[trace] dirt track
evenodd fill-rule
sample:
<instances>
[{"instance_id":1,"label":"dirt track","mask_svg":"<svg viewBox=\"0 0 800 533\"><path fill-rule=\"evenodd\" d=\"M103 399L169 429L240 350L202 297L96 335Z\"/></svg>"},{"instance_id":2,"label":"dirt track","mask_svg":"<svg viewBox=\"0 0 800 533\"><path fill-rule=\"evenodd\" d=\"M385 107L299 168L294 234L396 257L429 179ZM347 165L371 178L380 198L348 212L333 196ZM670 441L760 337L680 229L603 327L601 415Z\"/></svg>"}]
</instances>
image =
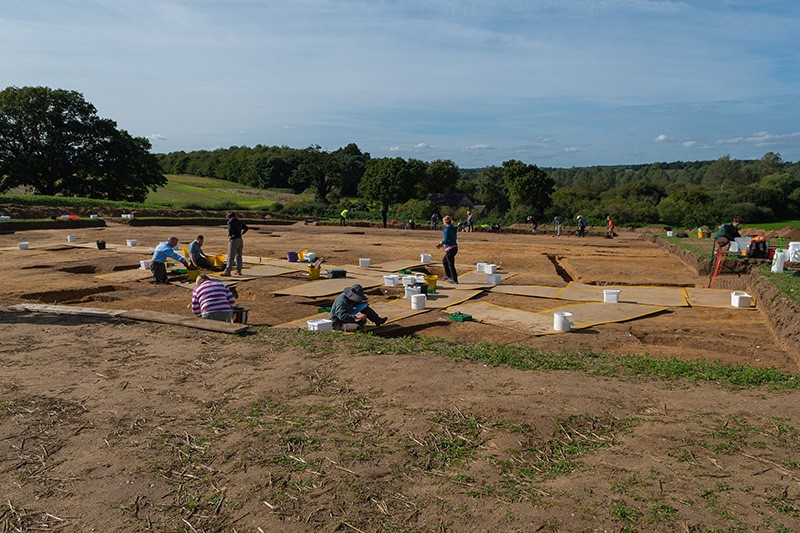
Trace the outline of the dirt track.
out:
<instances>
[{"instance_id":1,"label":"dirt track","mask_svg":"<svg viewBox=\"0 0 800 533\"><path fill-rule=\"evenodd\" d=\"M0 363L0 523L9 528L60 527L67 531L155 530L210 531L497 531L618 531L628 526L645 531L723 529L792 531L800 529L800 422L798 393L759 389L729 390L715 385L592 377L572 372L526 372L449 359L425 352L406 355L400 347L366 348L339 339L262 329L257 336L238 338L157 324L0 312L3 330ZM566 335L539 337L474 323L449 323L434 311L403 322L398 331L458 340L507 342L547 349L581 347L617 353L647 352L660 357L706 358L796 371L789 354L775 343L760 312L704 308L677 308L657 316ZM654 245L634 238L613 240L475 234L460 235L459 263L469 270L477 261L492 261L517 274L509 283L566 284L554 265L558 262L576 282L702 284L685 266ZM189 292L181 287L155 287L146 282L106 283L93 276L137 263L138 256L86 249L62 249L50 252L2 252L4 304L35 300L112 308L143 308L185 315ZM411 258L434 250L439 233L297 227L256 229L246 236L246 255L282 257L287 250L310 249L338 264ZM251 308L251 322L271 325L308 315L327 302L272 296L270 290L299 283L302 275L240 283L240 301ZM225 230L209 228L136 228L111 227L77 232L81 240L123 243L130 237L149 247L175 232L184 243L202 230L210 252L221 250ZM35 231L0 237L0 246L66 241L66 235ZM553 306L544 299L487 294L486 302L533 310Z\"/></svg>"}]
</instances>

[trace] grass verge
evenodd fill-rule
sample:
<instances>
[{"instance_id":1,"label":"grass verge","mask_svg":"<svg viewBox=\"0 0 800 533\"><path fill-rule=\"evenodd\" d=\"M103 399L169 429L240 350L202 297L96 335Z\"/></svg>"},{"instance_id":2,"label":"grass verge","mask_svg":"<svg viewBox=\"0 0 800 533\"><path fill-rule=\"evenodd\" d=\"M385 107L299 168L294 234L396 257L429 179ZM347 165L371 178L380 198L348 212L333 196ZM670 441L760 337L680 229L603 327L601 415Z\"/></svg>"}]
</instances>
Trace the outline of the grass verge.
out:
<instances>
[{"instance_id":1,"label":"grass verge","mask_svg":"<svg viewBox=\"0 0 800 533\"><path fill-rule=\"evenodd\" d=\"M620 355L594 352L590 350L535 350L525 347L491 343L466 343L431 337L406 337L386 339L373 335L355 335L343 336L337 333L325 333L296 330L279 331L259 327L254 338L255 342L263 342L285 346L299 346L315 353L330 353L343 345L363 355L435 355L447 357L457 361L471 361L493 366L501 366L522 370L551 371L573 371L595 376L674 381L712 382L726 387L751 387L768 386L784 389L800 389L800 374L783 373L774 368L754 368L741 365L730 365L717 361L689 361L677 359L660 359L644 354L632 354Z\"/></svg>"},{"instance_id":2,"label":"grass verge","mask_svg":"<svg viewBox=\"0 0 800 533\"><path fill-rule=\"evenodd\" d=\"M773 285L777 288L793 302L800 307L800 276L796 276L784 273L772 273L770 265L761 265L757 268L757 272L763 276Z\"/></svg>"}]
</instances>

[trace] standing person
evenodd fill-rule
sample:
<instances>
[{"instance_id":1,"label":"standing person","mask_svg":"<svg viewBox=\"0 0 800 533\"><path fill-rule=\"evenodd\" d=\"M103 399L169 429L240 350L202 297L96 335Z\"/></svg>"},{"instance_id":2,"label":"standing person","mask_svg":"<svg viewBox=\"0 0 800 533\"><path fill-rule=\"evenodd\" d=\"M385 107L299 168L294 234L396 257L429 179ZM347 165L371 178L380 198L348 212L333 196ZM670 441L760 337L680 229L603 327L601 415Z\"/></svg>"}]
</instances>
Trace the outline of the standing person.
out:
<instances>
[{"instance_id":1,"label":"standing person","mask_svg":"<svg viewBox=\"0 0 800 533\"><path fill-rule=\"evenodd\" d=\"M527 217L527 221L530 223L531 231L532 234L536 234L536 233L538 226L538 221L536 215L532 215Z\"/></svg>"},{"instance_id":2,"label":"standing person","mask_svg":"<svg viewBox=\"0 0 800 533\"><path fill-rule=\"evenodd\" d=\"M738 216L733 219L731 223L722 225L715 234L714 237L718 246L722 247L726 246L737 237L741 237L738 229L743 220Z\"/></svg>"},{"instance_id":3,"label":"standing person","mask_svg":"<svg viewBox=\"0 0 800 533\"><path fill-rule=\"evenodd\" d=\"M473 232L474 230L474 214L470 211L472 210L468 210L466 222L467 222L467 231L469 232Z\"/></svg>"},{"instance_id":4,"label":"standing person","mask_svg":"<svg viewBox=\"0 0 800 533\"><path fill-rule=\"evenodd\" d=\"M228 214L228 220L227 224L229 243L226 269L220 274L224 276L230 276L235 264L236 270L238 275L242 275L243 236L248 230L247 225L238 219L236 214L232 212Z\"/></svg>"},{"instance_id":5,"label":"standing person","mask_svg":"<svg viewBox=\"0 0 800 533\"><path fill-rule=\"evenodd\" d=\"M347 222L347 218L348 216L349 210L345 208L341 211L340 216L340 226L345 226Z\"/></svg>"},{"instance_id":6,"label":"standing person","mask_svg":"<svg viewBox=\"0 0 800 533\"><path fill-rule=\"evenodd\" d=\"M350 332L363 328L367 320L373 322L376 326L380 326L386 322L388 318L380 317L368 304L368 298L364 295L363 287L359 284L355 284L351 287L347 287L336 299L332 305L330 313L330 318L333 322L333 328L341 331Z\"/></svg>"},{"instance_id":7,"label":"standing person","mask_svg":"<svg viewBox=\"0 0 800 533\"><path fill-rule=\"evenodd\" d=\"M452 223L452 218L446 215L443 219L443 240L437 246L438 249L444 247L445 251L445 255L442 260L445 272L445 280L449 280L458 285L458 276L455 264L455 257L458 251L457 238L457 228Z\"/></svg>"},{"instance_id":8,"label":"standing person","mask_svg":"<svg viewBox=\"0 0 800 533\"><path fill-rule=\"evenodd\" d=\"M434 212L431 216L430 221L430 228L436 230L438 227L438 214Z\"/></svg>"},{"instance_id":9,"label":"standing person","mask_svg":"<svg viewBox=\"0 0 800 533\"><path fill-rule=\"evenodd\" d=\"M578 229L576 233L578 237L583 237L585 236L586 226L586 222L585 218L581 215L578 215L577 218Z\"/></svg>"},{"instance_id":10,"label":"standing person","mask_svg":"<svg viewBox=\"0 0 800 533\"><path fill-rule=\"evenodd\" d=\"M193 289L191 302L189 306L195 316L202 318L227 322L231 322L233 307L235 303L235 298L230 289L221 282L212 280L206 274L200 274L196 281L196 287Z\"/></svg>"},{"instance_id":11,"label":"standing person","mask_svg":"<svg viewBox=\"0 0 800 533\"><path fill-rule=\"evenodd\" d=\"M606 238L613 238L615 234L614 230L615 228L615 224L613 219L611 215L607 216L607 221Z\"/></svg>"},{"instance_id":12,"label":"standing person","mask_svg":"<svg viewBox=\"0 0 800 533\"><path fill-rule=\"evenodd\" d=\"M174 251L174 247L179 243L178 238L173 236L167 241L160 243L155 247L151 263L150 269L153 274L154 283L163 284L168 284L168 278L166 268L166 262L169 257L180 262L188 269L188 262Z\"/></svg>"},{"instance_id":13,"label":"standing person","mask_svg":"<svg viewBox=\"0 0 800 533\"><path fill-rule=\"evenodd\" d=\"M387 224L388 212L386 205L382 206L380 212L381 218L382 220L383 228L387 228Z\"/></svg>"},{"instance_id":14,"label":"standing person","mask_svg":"<svg viewBox=\"0 0 800 533\"><path fill-rule=\"evenodd\" d=\"M559 216L555 216L553 221L555 230L556 232L556 236L560 236L561 235L562 225L562 221L560 217Z\"/></svg>"},{"instance_id":15,"label":"standing person","mask_svg":"<svg viewBox=\"0 0 800 533\"><path fill-rule=\"evenodd\" d=\"M213 265L206 254L201 250L204 242L204 235L198 235L194 241L189 246L189 259L192 264L201 269L213 270Z\"/></svg>"}]
</instances>

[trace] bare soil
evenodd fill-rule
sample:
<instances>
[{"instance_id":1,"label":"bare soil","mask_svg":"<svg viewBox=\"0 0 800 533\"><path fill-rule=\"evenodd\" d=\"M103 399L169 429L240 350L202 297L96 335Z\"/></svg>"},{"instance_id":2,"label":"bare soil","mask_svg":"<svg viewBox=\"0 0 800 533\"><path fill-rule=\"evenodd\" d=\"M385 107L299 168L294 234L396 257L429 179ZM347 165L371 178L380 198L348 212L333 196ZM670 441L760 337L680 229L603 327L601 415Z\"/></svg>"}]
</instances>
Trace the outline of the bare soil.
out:
<instances>
[{"instance_id":1,"label":"bare soil","mask_svg":"<svg viewBox=\"0 0 800 533\"><path fill-rule=\"evenodd\" d=\"M617 531L627 528L656 531L749 530L791 531L800 529L800 411L786 407L799 404L800 392L756 388L735 390L712 384L593 377L573 372L527 372L448 359L425 351L408 355L390 350L359 349L358 336L312 335L258 328L256 336L234 337L164 325L1 311L0 360L0 522L5 530L126 531L381 531ZM775 338L762 311L677 307L655 316L566 335L538 337L475 323L452 323L434 311L406 320L389 335L436 336L458 342L492 341L542 349L587 348L596 353L647 353L660 358L704 359L797 372L794 356ZM569 279L586 283L704 285L706 280L659 246L627 232L617 239L462 233L457 261L468 272L476 262L493 262L516 274L508 283L566 284ZM3 304L32 301L121 309L138 308L188 315L188 289L145 282L109 283L94 276L136 266L146 256L66 247L51 251L0 251ZM283 257L288 250L312 249L330 265L355 265L361 256L376 263L434 253L439 232L297 226L253 228L245 237L245 255ZM303 273L239 283L239 302L251 308L250 323L272 325L306 316L332 301L273 296L270 291L302 282ZM133 228L114 226L76 231L80 241L122 243L131 237L150 247L176 233L184 245L203 232L208 253L224 252L225 228ZM527 310L549 309L565 302L488 293L484 301ZM0 248L25 240L33 245L67 241L61 232L39 230L0 236ZM395 298L396 292L384 287L371 292L372 298Z\"/></svg>"}]
</instances>

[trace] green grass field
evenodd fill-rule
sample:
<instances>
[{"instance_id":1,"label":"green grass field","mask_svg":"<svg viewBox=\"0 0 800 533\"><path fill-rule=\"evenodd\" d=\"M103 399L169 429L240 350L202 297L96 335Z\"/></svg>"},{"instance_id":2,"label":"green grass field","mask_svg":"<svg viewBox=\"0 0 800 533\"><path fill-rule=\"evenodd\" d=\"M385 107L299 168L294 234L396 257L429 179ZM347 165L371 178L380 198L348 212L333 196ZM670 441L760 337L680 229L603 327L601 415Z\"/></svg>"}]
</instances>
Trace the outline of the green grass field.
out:
<instances>
[{"instance_id":1,"label":"green grass field","mask_svg":"<svg viewBox=\"0 0 800 533\"><path fill-rule=\"evenodd\" d=\"M156 206L169 206L177 208L216 209L238 208L245 209L268 209L276 204L302 200L303 197L286 190L266 190L249 187L241 184L212 178L184 175L167 175L168 184L149 195L145 202L145 207Z\"/></svg>"},{"instance_id":2,"label":"green grass field","mask_svg":"<svg viewBox=\"0 0 800 533\"><path fill-rule=\"evenodd\" d=\"M782 229L786 227L800 227L800 220L787 220L789 221L784 221L765 223L756 223L748 224L746 225L754 228L763 229L769 231L771 230Z\"/></svg>"}]
</instances>

